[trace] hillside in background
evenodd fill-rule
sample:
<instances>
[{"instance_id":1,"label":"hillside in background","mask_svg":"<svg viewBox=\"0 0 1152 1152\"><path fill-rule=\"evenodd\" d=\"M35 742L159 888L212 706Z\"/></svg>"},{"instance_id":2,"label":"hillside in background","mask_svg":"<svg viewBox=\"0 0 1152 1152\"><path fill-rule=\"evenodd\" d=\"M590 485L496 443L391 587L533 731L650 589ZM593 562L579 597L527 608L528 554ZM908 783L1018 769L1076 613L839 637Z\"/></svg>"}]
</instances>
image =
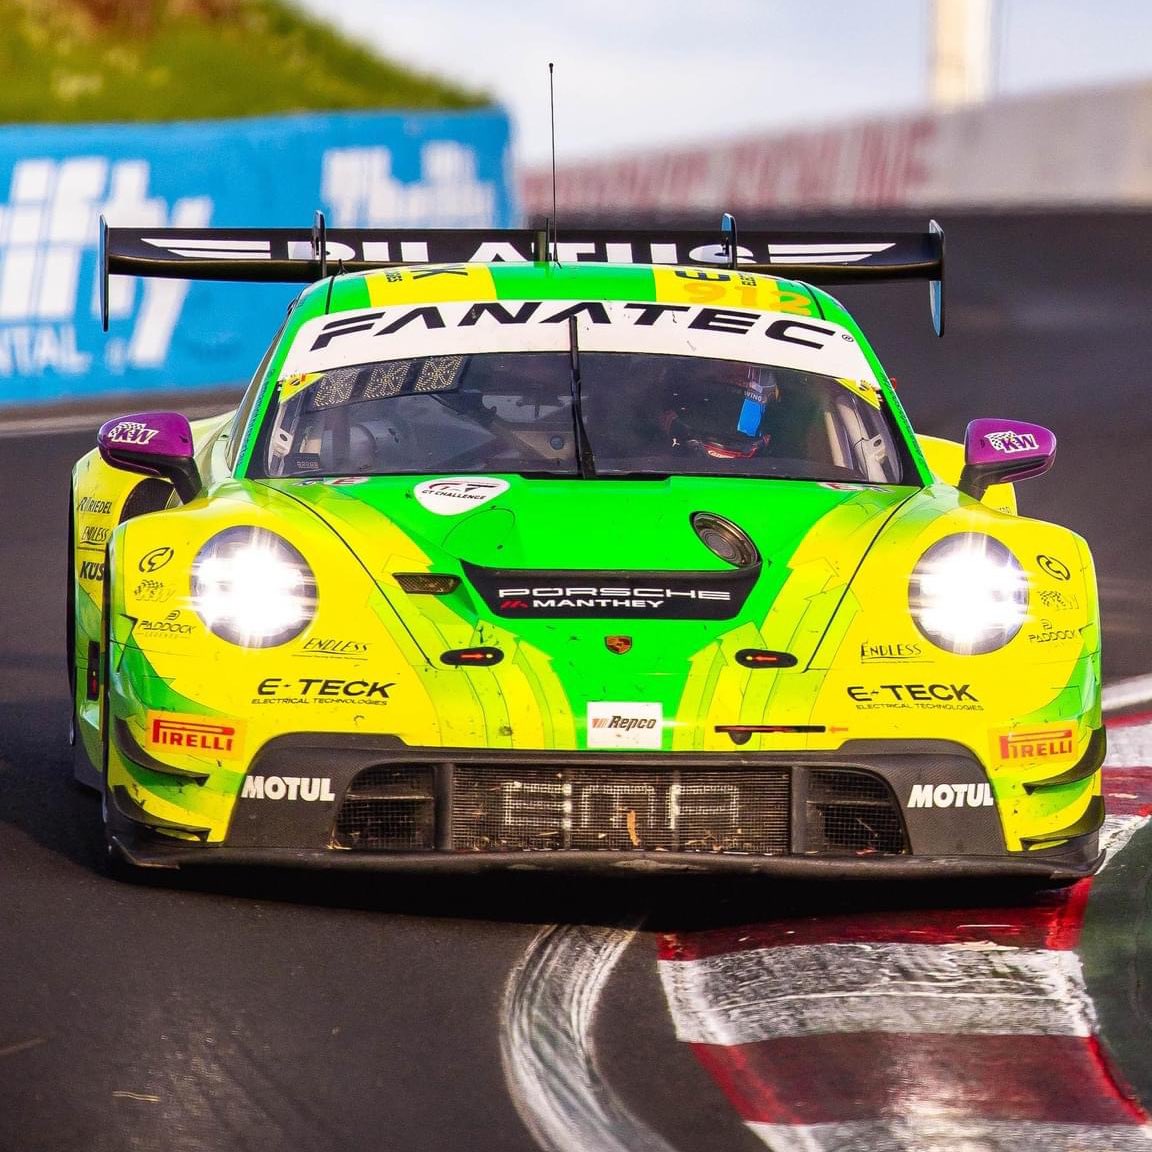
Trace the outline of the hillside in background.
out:
<instances>
[{"instance_id":1,"label":"hillside in background","mask_svg":"<svg viewBox=\"0 0 1152 1152\"><path fill-rule=\"evenodd\" d=\"M489 103L485 97L410 71L377 56L281 0L0 0L0 122L55 122L195 119L348 109L458 109Z\"/></svg>"}]
</instances>

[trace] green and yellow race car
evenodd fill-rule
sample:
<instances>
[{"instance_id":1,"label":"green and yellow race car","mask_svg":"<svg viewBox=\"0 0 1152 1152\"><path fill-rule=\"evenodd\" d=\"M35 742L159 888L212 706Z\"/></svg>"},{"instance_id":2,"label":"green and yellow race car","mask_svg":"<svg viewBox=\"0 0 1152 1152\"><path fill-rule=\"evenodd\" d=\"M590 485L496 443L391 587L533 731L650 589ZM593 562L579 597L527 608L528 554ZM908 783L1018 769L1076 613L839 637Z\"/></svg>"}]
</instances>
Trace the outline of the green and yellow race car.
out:
<instances>
[{"instance_id":1,"label":"green and yellow race car","mask_svg":"<svg viewBox=\"0 0 1152 1152\"><path fill-rule=\"evenodd\" d=\"M880 363L849 313L816 284L918 276L930 280L937 331L942 330L943 233L737 234L729 219L722 233L500 233L289 230L104 230L104 273L306 282L235 412L191 424L174 412L143 412L108 422L72 474L69 635L78 777L101 789L109 851L134 865L172 867L213 862L409 868L581 867L744 870L803 875L1022 875L1058 884L1097 867L1103 755L1097 594L1089 548L1069 529L1017 516L1011 482L1047 469L1056 445L1047 429L1010 419L973 420L963 445L915 435Z\"/></svg>"}]
</instances>

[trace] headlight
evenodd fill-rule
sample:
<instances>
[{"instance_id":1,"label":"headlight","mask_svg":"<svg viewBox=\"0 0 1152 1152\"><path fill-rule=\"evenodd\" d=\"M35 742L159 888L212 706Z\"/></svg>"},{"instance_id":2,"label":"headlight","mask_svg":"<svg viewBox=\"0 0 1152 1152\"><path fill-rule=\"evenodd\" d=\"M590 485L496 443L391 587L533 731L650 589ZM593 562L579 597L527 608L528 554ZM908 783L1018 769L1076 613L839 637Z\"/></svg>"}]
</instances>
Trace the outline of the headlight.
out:
<instances>
[{"instance_id":1,"label":"headlight","mask_svg":"<svg viewBox=\"0 0 1152 1152\"><path fill-rule=\"evenodd\" d=\"M936 646L961 654L983 654L1003 647L1019 632L1028 611L1028 581L1022 567L1006 546L992 538L975 532L948 536L927 549L912 574L909 591L909 608L919 630Z\"/></svg>"},{"instance_id":2,"label":"headlight","mask_svg":"<svg viewBox=\"0 0 1152 1152\"><path fill-rule=\"evenodd\" d=\"M305 559L290 543L272 532L253 527L233 527L211 538L198 553L192 568L192 595L195 609L206 626L219 637L243 647L264 648L286 643L304 630L315 614L317 595L315 578Z\"/></svg>"}]
</instances>

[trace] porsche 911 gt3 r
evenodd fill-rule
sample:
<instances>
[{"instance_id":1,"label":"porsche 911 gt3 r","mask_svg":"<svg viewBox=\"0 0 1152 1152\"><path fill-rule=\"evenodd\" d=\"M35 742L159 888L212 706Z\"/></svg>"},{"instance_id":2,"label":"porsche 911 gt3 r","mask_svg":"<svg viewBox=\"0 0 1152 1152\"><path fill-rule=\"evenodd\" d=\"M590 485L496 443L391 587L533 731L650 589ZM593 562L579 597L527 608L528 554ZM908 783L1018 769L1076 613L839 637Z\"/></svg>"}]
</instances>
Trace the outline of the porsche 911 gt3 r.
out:
<instances>
[{"instance_id":1,"label":"porsche 911 gt3 r","mask_svg":"<svg viewBox=\"0 0 1152 1152\"><path fill-rule=\"evenodd\" d=\"M108 422L72 477L69 629L78 773L101 789L110 848L136 864L166 866L228 861L378 867L599 866L736 869L806 874L1023 874L1059 883L1097 866L1102 754L1097 599L1090 551L1069 529L1017 516L1010 482L1046 470L1056 443L1045 428L1009 419L974 420L962 445L915 436L879 361L849 313L814 282L920 275L930 280L940 330L942 235L818 236L593 235L558 246L527 233L332 233L106 231L105 272L312 281L295 301L236 412L190 425L177 413L143 412Z\"/></svg>"}]
</instances>

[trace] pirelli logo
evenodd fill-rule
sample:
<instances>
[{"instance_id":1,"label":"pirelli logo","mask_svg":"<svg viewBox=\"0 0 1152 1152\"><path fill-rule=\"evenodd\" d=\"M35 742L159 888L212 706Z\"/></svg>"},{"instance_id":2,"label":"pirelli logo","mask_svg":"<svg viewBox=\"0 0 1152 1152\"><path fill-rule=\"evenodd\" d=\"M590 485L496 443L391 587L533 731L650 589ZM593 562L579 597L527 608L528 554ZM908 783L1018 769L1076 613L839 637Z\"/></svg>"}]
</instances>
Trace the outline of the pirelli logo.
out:
<instances>
[{"instance_id":1,"label":"pirelli logo","mask_svg":"<svg viewBox=\"0 0 1152 1152\"><path fill-rule=\"evenodd\" d=\"M153 748L225 759L236 759L242 754L244 725L239 721L210 721L198 716L181 714L148 712L148 743Z\"/></svg>"},{"instance_id":2,"label":"pirelli logo","mask_svg":"<svg viewBox=\"0 0 1152 1152\"><path fill-rule=\"evenodd\" d=\"M1075 755L1075 730L1069 726L1061 726L1003 732L999 735L999 755L1004 760L1066 759Z\"/></svg>"}]
</instances>

